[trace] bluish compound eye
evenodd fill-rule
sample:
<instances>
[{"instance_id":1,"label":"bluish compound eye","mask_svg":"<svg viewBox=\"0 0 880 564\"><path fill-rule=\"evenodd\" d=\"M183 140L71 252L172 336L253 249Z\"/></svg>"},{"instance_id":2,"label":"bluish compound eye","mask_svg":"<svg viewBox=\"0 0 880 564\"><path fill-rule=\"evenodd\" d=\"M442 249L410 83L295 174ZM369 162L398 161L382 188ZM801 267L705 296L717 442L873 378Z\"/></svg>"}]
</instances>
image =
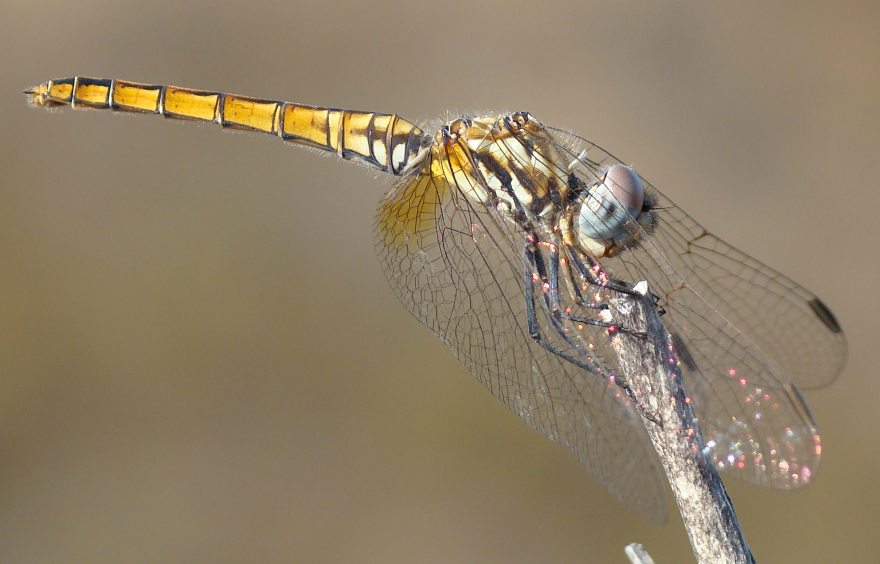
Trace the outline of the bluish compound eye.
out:
<instances>
[{"instance_id":1,"label":"bluish compound eye","mask_svg":"<svg viewBox=\"0 0 880 564\"><path fill-rule=\"evenodd\" d=\"M645 196L644 183L634 170L624 165L615 164L607 172L601 183L593 187L585 197L578 216L578 229L580 236L596 240L610 240L619 235L622 228L630 217L637 219L641 212Z\"/></svg>"}]
</instances>

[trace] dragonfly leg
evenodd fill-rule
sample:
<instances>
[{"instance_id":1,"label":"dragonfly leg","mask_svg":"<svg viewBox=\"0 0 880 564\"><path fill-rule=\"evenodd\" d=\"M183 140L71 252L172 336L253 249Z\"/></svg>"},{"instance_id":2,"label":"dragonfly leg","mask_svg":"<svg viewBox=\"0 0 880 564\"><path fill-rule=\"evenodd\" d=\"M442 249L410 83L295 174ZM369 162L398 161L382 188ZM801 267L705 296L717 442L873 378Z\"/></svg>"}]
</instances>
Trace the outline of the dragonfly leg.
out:
<instances>
[{"instance_id":1,"label":"dragonfly leg","mask_svg":"<svg viewBox=\"0 0 880 564\"><path fill-rule=\"evenodd\" d=\"M548 315L559 335L571 346L579 348L565 332L561 319L567 317L559 314L559 299L558 292L554 294L553 289L558 287L558 254L551 253L551 266L549 273L545 272L544 262L539 253L532 244L527 244L523 254L523 271L527 321L530 337L544 349L561 358L591 373L604 377L608 376L591 356L577 357L564 351L547 339L543 334L538 322L535 295L536 290L540 290L544 296L544 303L548 310ZM642 415L646 417L646 412L637 399L632 389L626 380L616 376L613 381L625 394ZM536 287L537 280L541 280L541 288ZM544 292L543 284L548 284L548 291ZM555 310L551 304L556 304Z\"/></svg>"},{"instance_id":2,"label":"dragonfly leg","mask_svg":"<svg viewBox=\"0 0 880 564\"><path fill-rule=\"evenodd\" d=\"M605 271L597 261L588 255L583 255L590 266L585 265L583 260L572 249L567 249L568 260L587 284L609 289L621 293L634 296L640 295L627 282L619 279L609 278L603 278Z\"/></svg>"},{"instance_id":3,"label":"dragonfly leg","mask_svg":"<svg viewBox=\"0 0 880 564\"><path fill-rule=\"evenodd\" d=\"M531 245L527 245L523 257L524 292L525 296L527 321L529 334L531 338L546 350L591 373L600 374L599 367L589 357L579 358L564 351L543 336L537 317L537 312L535 296L536 282L533 270L541 270L536 264L536 251ZM565 334L557 310L555 316L552 309L548 309L548 316L559 334L568 344L576 346ZM544 302L548 307L553 299L541 290L545 294Z\"/></svg>"},{"instance_id":4,"label":"dragonfly leg","mask_svg":"<svg viewBox=\"0 0 880 564\"><path fill-rule=\"evenodd\" d=\"M562 320L564 319L579 323L607 329L609 334L622 333L645 338L647 333L639 331L634 331L605 320L582 316L572 315L569 308L562 308L560 301L559 288L560 254L557 245L540 243L528 245L525 250L526 262L530 264L537 276L530 276L532 294L537 289L536 285L540 282L540 289L544 299L544 305L550 319L560 336L570 344L576 346L566 332ZM608 309L608 304L589 302L578 304L581 308L598 310L603 311ZM545 261L539 248L546 245L549 251L549 261ZM532 272L531 268L527 271Z\"/></svg>"},{"instance_id":5,"label":"dragonfly leg","mask_svg":"<svg viewBox=\"0 0 880 564\"><path fill-rule=\"evenodd\" d=\"M549 270L540 250L542 242L527 244L524 253L524 269L529 281L526 291L531 300L531 309L535 312L534 293L539 290L543 298L544 309L558 334L571 346L577 346L566 333L562 320L563 316L561 301L559 294L559 257L558 248L552 245L547 245L550 253ZM537 318L535 313L534 319L537 325ZM532 240L538 240L534 236Z\"/></svg>"},{"instance_id":6,"label":"dragonfly leg","mask_svg":"<svg viewBox=\"0 0 880 564\"><path fill-rule=\"evenodd\" d=\"M588 268L573 251L567 253L570 262L574 265L578 272L588 284L603 288L607 288L620 293L635 297L641 297L640 293L634 290L632 286L623 280L619 279L609 278L603 281L600 273L604 272L598 262L590 256L584 256L590 265ZM660 316L664 315L666 311L660 304L660 297L652 292L650 297Z\"/></svg>"},{"instance_id":7,"label":"dragonfly leg","mask_svg":"<svg viewBox=\"0 0 880 564\"><path fill-rule=\"evenodd\" d=\"M643 338L647 338L647 333L642 331L635 331L618 325L613 323L579 316L563 315L563 318L577 323L606 328L610 334L621 333Z\"/></svg>"}]
</instances>

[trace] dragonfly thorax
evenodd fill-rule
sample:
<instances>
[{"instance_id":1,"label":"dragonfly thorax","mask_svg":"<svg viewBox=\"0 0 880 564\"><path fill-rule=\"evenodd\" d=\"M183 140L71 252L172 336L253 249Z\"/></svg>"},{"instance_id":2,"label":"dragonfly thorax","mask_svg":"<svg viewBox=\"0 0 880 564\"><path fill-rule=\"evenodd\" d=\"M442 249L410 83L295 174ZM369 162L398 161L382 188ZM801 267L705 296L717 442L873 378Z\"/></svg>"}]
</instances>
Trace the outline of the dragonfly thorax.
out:
<instances>
[{"instance_id":1,"label":"dragonfly thorax","mask_svg":"<svg viewBox=\"0 0 880 564\"><path fill-rule=\"evenodd\" d=\"M513 217L542 217L560 210L559 204L569 198L570 190L566 181L567 171L550 136L542 124L523 111L499 117L495 115L460 118L449 123L438 131L433 144L434 161L433 174L441 177L471 201L497 210Z\"/></svg>"}]
</instances>

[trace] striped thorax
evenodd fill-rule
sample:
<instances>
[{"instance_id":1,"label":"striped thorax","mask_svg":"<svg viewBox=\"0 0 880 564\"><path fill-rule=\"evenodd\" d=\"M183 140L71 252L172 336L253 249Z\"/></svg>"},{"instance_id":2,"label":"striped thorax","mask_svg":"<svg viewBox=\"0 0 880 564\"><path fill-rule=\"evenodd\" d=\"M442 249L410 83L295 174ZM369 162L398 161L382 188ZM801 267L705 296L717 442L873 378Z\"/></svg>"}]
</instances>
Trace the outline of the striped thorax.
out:
<instances>
[{"instance_id":1,"label":"striped thorax","mask_svg":"<svg viewBox=\"0 0 880 564\"><path fill-rule=\"evenodd\" d=\"M562 158L568 149L559 145L539 121L525 111L503 116L487 116L457 119L442 128L434 137L432 173L449 183L473 203L492 208L529 231L528 226L543 224L558 232L566 244L578 246L597 258L614 255L637 241L642 228L650 229L653 219L650 211L653 201L645 192L643 183L637 173L624 165L611 166L598 177L581 162L581 156Z\"/></svg>"},{"instance_id":2,"label":"striped thorax","mask_svg":"<svg viewBox=\"0 0 880 564\"><path fill-rule=\"evenodd\" d=\"M472 202L491 207L511 217L542 216L557 209L560 202L568 199L568 188L564 182L565 174L556 150L543 133L543 126L526 112L519 112L504 117L490 116L457 119L445 126L434 136L434 175L442 177Z\"/></svg>"}]
</instances>

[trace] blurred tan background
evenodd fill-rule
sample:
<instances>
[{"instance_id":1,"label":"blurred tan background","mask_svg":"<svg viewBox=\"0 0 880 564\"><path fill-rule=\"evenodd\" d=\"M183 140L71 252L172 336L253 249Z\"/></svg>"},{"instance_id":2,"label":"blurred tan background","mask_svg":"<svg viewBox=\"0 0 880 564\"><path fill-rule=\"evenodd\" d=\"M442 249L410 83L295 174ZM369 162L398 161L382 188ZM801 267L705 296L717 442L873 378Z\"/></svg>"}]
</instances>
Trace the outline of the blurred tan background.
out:
<instances>
[{"instance_id":1,"label":"blurred tan background","mask_svg":"<svg viewBox=\"0 0 880 564\"><path fill-rule=\"evenodd\" d=\"M817 482L805 491L787 493L729 484L751 548L765 562L865 562L876 556L876 525L880 516L880 385L877 362L880 177L880 11L876 2L838 2L831 8L802 2L706 7L699 3L432 3L150 2L12 2L3 13L0 171L0 562L622 562L626 542L642 541L659 562L689 561L691 552L677 516L658 527L619 506L565 451L528 429L469 377L450 354L396 302L373 255L373 208L389 185L362 168L319 157L265 136L223 133L219 128L104 112L42 111L28 108L19 90L47 79L80 74L230 91L254 96L399 113L416 121L463 111L528 109L545 122L571 129L622 156L713 231L816 291L835 312L850 338L850 364L834 387L806 394L824 434L825 456Z\"/></svg>"}]
</instances>

